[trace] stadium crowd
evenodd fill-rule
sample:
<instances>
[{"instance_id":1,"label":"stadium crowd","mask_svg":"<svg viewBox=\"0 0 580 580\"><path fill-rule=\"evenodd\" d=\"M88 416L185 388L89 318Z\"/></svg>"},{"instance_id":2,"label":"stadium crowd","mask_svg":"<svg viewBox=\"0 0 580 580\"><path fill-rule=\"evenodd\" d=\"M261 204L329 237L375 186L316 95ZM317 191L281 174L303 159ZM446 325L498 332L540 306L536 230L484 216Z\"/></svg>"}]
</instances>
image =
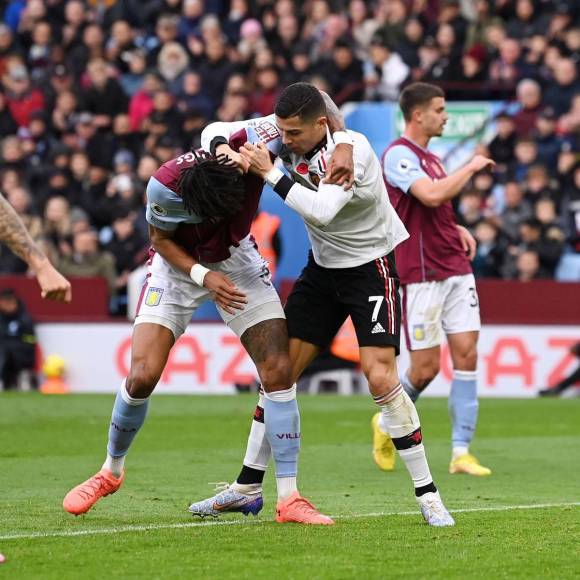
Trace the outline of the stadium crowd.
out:
<instances>
[{"instance_id":1,"label":"stadium crowd","mask_svg":"<svg viewBox=\"0 0 580 580\"><path fill-rule=\"evenodd\" d=\"M396 100L404 84L415 79L436 83L446 90L449 100L494 99L518 102L517 113L498 115L496 136L480 149L498 162L495 174L479 174L462 194L457 205L459 219L476 237L480 245L474 265L477 276L528 279L553 276L563 253L580 253L580 4L573 0L379 0L375 1L207 0L15 0L0 2L0 189L25 221L33 237L42 242L64 275L104 275L113 295L124 296L129 272L143 261L148 248L143 198L146 182L160 164L200 143L201 130L211 120L231 121L270 113L281 87L305 79L328 91L339 105L352 100ZM0 272L23 272L27 266L3 248L0 252Z\"/></svg>"}]
</instances>

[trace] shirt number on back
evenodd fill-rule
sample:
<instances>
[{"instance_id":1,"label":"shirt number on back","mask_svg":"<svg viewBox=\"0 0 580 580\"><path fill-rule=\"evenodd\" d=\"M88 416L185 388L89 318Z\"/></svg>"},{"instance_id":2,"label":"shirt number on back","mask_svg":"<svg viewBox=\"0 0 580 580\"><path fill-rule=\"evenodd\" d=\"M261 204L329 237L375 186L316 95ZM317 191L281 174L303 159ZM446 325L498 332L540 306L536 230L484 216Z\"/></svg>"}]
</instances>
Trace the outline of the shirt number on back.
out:
<instances>
[{"instance_id":1,"label":"shirt number on back","mask_svg":"<svg viewBox=\"0 0 580 580\"><path fill-rule=\"evenodd\" d=\"M195 157L193 152L189 152L182 155L177 159L176 164L178 165L182 163L186 162L190 163L194 161Z\"/></svg>"},{"instance_id":2,"label":"shirt number on back","mask_svg":"<svg viewBox=\"0 0 580 580\"><path fill-rule=\"evenodd\" d=\"M377 321L380 308L384 299L384 296L378 295L380 296L369 296L368 301L371 302L375 302L375 304L372 315L372 322L376 322Z\"/></svg>"}]
</instances>

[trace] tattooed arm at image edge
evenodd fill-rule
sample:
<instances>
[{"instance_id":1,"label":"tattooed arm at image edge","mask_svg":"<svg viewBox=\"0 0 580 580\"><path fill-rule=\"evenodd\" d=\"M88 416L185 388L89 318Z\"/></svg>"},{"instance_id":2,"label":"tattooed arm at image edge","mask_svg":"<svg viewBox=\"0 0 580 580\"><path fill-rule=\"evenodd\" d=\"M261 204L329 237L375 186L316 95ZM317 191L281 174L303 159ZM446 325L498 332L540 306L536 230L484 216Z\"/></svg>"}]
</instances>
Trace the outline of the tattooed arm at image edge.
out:
<instances>
[{"instance_id":1,"label":"tattooed arm at image edge","mask_svg":"<svg viewBox=\"0 0 580 580\"><path fill-rule=\"evenodd\" d=\"M19 257L32 267L39 261L47 259L45 255L35 243L26 229L22 221L14 209L8 202L4 196L0 193L0 243L4 243Z\"/></svg>"}]
</instances>

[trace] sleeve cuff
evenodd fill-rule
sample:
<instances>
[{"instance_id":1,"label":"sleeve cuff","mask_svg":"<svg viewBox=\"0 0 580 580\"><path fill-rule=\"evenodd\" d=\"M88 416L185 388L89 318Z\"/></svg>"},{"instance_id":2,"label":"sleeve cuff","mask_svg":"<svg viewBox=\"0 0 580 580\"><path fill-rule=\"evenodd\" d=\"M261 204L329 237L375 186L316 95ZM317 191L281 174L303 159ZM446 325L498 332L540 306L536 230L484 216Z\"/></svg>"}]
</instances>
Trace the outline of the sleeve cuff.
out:
<instances>
[{"instance_id":1,"label":"sleeve cuff","mask_svg":"<svg viewBox=\"0 0 580 580\"><path fill-rule=\"evenodd\" d=\"M354 142L352 138L347 131L335 131L332 136L335 145L344 144L353 146Z\"/></svg>"},{"instance_id":2,"label":"sleeve cuff","mask_svg":"<svg viewBox=\"0 0 580 580\"><path fill-rule=\"evenodd\" d=\"M210 153L213 155L217 154L216 153L216 149L219 145L224 144L228 144L228 140L226 138L221 136L218 136L213 138L210 144Z\"/></svg>"},{"instance_id":3,"label":"sleeve cuff","mask_svg":"<svg viewBox=\"0 0 580 580\"><path fill-rule=\"evenodd\" d=\"M284 201L294 184L294 182L287 175L283 175L281 179L277 183L274 188L274 190Z\"/></svg>"}]
</instances>

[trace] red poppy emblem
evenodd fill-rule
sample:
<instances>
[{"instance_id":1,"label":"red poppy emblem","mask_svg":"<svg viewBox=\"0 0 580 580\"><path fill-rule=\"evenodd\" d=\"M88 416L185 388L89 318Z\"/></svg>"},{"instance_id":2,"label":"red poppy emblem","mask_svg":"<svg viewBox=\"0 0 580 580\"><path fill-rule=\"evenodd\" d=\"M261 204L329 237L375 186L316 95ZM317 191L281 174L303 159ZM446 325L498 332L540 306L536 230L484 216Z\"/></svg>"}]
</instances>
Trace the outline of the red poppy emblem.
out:
<instances>
[{"instance_id":1,"label":"red poppy emblem","mask_svg":"<svg viewBox=\"0 0 580 580\"><path fill-rule=\"evenodd\" d=\"M297 173L304 175L308 174L308 166L306 163L302 162L303 163L298 164L296 168Z\"/></svg>"}]
</instances>

